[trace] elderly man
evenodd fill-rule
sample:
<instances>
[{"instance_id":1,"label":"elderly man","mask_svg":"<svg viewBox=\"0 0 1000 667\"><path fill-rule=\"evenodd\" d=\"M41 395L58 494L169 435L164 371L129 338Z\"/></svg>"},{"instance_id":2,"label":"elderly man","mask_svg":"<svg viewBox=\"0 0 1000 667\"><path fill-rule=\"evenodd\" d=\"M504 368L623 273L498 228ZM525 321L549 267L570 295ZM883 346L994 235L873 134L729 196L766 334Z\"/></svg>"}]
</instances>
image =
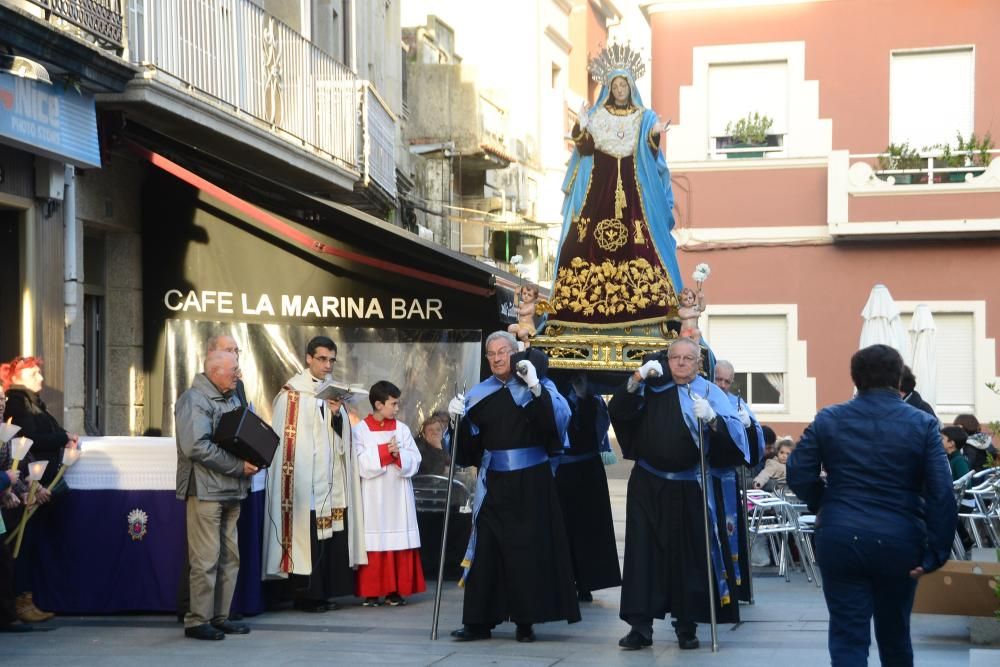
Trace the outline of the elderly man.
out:
<instances>
[{"instance_id":1,"label":"elderly man","mask_svg":"<svg viewBox=\"0 0 1000 667\"><path fill-rule=\"evenodd\" d=\"M367 562L358 460L352 446L352 431L347 412L339 401L327 401L316 397L317 386L332 372L338 353L336 344L327 336L316 336L308 342L305 352L305 369L288 380L273 402L273 422L282 436L267 481L267 513L274 519L264 523L264 578L268 580L288 580L288 585L279 597L292 599L297 609L319 613L339 608L330 598L354 594L354 568Z\"/></svg>"},{"instance_id":2,"label":"elderly man","mask_svg":"<svg viewBox=\"0 0 1000 667\"><path fill-rule=\"evenodd\" d=\"M490 638L493 627L506 620L515 621L517 642L534 642L533 624L555 620L580 621L580 615L568 544L549 457L562 453L570 414L565 400L546 377L547 361L545 355L532 347L519 362L512 358L518 342L512 334L501 330L486 337L486 354L492 376L471 389L466 397L458 396L449 403L449 413L460 419L454 456L458 465L478 465L480 473L473 523L473 535L467 550L463 626L451 634L458 642Z\"/></svg>"},{"instance_id":3,"label":"elderly man","mask_svg":"<svg viewBox=\"0 0 1000 667\"><path fill-rule=\"evenodd\" d=\"M248 625L229 620L229 613L239 568L237 529L241 501L248 493L249 477L257 472L257 468L222 449L211 441L222 415L239 407L235 391L239 373L238 361L234 353L215 351L206 356L203 373L195 376L191 387L178 398L175 408L175 426L178 456L176 497L186 502L187 539L190 568L190 610L185 616L185 636L205 640L223 640L226 634L248 634Z\"/></svg>"},{"instance_id":4,"label":"elderly man","mask_svg":"<svg viewBox=\"0 0 1000 667\"><path fill-rule=\"evenodd\" d=\"M914 665L910 634L910 618L918 577L938 569L949 557L958 519L950 470L934 417L905 403L899 393L903 361L897 350L885 345L872 345L853 354L849 369L858 394L853 399L821 410L802 436L787 465L788 484L816 515L817 558L823 577L823 590L829 613L828 645L832 666L867 665L873 615L881 665Z\"/></svg>"},{"instance_id":5,"label":"elderly man","mask_svg":"<svg viewBox=\"0 0 1000 667\"><path fill-rule=\"evenodd\" d=\"M724 508L726 526L732 525L733 529L722 536L724 551L728 543L727 563L731 559L734 565L736 584L736 598L740 601L751 602L749 580L746 575L750 567L748 535L744 529L745 506L739 502L739 490L745 486L740 480L740 475L744 475L749 471L741 465L735 467L711 469L715 481L716 501L718 506ZM735 376L734 364L721 358L715 364L715 383L726 395L745 429L748 446L749 459L746 463L751 467L757 466L763 457L765 437L761 425L742 398L731 391Z\"/></svg>"},{"instance_id":6,"label":"elderly man","mask_svg":"<svg viewBox=\"0 0 1000 667\"><path fill-rule=\"evenodd\" d=\"M732 568L725 565L717 535L710 535L716 598L710 601L708 592L699 445L703 443L710 467L730 467L745 461L746 441L745 429L722 391L699 375L700 346L689 338L674 340L666 354L669 374L664 376L661 352L646 361L613 396L608 410L625 458L636 460L627 489L625 551L620 616L632 629L618 643L627 651L651 646L653 620L671 614L680 649L697 649L696 623L709 621L709 604L716 604L719 622L738 622L738 604L730 598Z\"/></svg>"}]
</instances>

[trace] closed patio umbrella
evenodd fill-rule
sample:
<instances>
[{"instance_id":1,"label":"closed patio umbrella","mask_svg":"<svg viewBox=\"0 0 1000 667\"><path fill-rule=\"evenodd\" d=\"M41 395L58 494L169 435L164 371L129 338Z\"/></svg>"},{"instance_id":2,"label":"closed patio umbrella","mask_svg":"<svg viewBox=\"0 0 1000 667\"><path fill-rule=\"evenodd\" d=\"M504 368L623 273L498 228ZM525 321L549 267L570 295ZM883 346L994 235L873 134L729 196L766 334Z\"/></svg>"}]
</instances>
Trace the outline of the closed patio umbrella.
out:
<instances>
[{"instance_id":1,"label":"closed patio umbrella","mask_svg":"<svg viewBox=\"0 0 1000 667\"><path fill-rule=\"evenodd\" d=\"M894 302L888 288L881 284L876 284L873 288L862 312L863 323L860 337L859 350L874 344L884 344L893 347L900 353L904 360L909 359L909 336L901 321L898 308Z\"/></svg>"},{"instance_id":2,"label":"closed patio umbrella","mask_svg":"<svg viewBox=\"0 0 1000 667\"><path fill-rule=\"evenodd\" d=\"M933 316L929 307L925 304L919 304L915 310L909 328L911 336L912 354L908 363L916 379L916 389L924 400L932 406L936 407L936 366L935 349L936 330Z\"/></svg>"}]
</instances>

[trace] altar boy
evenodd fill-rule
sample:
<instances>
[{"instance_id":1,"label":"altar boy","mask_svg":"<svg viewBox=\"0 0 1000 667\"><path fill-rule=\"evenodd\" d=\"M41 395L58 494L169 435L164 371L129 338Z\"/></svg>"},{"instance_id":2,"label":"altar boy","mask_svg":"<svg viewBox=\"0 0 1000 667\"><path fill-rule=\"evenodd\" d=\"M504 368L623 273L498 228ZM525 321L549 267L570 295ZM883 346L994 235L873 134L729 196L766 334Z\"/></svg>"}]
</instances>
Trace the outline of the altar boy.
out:
<instances>
[{"instance_id":1,"label":"altar boy","mask_svg":"<svg viewBox=\"0 0 1000 667\"><path fill-rule=\"evenodd\" d=\"M379 606L384 595L386 605L395 606L407 604L404 596L426 590L419 554L420 541L411 479L419 469L421 456L408 427L395 419L399 409L400 389L388 381L379 381L370 388L369 397L373 412L353 428L353 444L359 462L368 564L358 568L356 594L364 599L363 606Z\"/></svg>"}]
</instances>

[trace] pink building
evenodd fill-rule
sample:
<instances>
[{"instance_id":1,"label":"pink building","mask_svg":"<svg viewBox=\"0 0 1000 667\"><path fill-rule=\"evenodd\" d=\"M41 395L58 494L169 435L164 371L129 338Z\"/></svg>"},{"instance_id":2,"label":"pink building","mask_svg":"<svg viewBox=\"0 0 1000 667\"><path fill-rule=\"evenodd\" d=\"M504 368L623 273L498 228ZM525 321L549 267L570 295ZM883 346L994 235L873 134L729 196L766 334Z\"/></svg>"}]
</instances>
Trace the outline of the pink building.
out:
<instances>
[{"instance_id":1,"label":"pink building","mask_svg":"<svg viewBox=\"0 0 1000 667\"><path fill-rule=\"evenodd\" d=\"M936 383L918 377L918 390L932 398L940 419L949 423L957 413L972 412L984 422L1000 418L1000 399L985 384L997 380L996 336L1000 333L1000 160L981 155L956 156L958 133L965 143L1000 128L1000 49L993 33L1000 22L1000 3L984 0L945 3L922 0L762 0L758 2L667 0L644 5L652 31L653 109L673 121L666 148L673 179L680 265L686 277L699 262L711 264L712 276L705 284L709 307L700 324L717 354L734 362L746 395L760 418L780 433L799 433L819 409L852 396L848 359L858 346L862 322L860 313L874 284L886 284L898 304L906 327L917 304L928 304L936 320ZM756 111L773 121L758 146L737 142L730 124ZM918 154L886 149L905 143Z\"/></svg>"}]
</instances>

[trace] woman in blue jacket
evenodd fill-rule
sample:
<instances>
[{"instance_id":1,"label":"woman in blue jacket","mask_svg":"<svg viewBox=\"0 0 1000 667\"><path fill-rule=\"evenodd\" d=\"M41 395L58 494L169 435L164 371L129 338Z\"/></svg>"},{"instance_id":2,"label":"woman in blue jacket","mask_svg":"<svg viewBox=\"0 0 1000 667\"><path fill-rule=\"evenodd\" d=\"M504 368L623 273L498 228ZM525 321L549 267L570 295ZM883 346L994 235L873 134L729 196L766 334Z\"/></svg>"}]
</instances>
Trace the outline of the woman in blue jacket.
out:
<instances>
[{"instance_id":1,"label":"woman in blue jacket","mask_svg":"<svg viewBox=\"0 0 1000 667\"><path fill-rule=\"evenodd\" d=\"M873 615L881 665L913 665L909 628L911 611L918 577L939 568L948 557L955 532L957 514L948 462L941 444L937 420L902 401L898 389L903 363L896 349L876 344L856 352L851 359L851 377L858 391L854 399L822 410L804 433L787 466L788 486L817 513L816 530L817 555L824 582L824 592L830 617L828 642L832 665L866 665L870 643L870 622ZM822 468L827 474L825 484L819 475Z\"/></svg>"}]
</instances>

